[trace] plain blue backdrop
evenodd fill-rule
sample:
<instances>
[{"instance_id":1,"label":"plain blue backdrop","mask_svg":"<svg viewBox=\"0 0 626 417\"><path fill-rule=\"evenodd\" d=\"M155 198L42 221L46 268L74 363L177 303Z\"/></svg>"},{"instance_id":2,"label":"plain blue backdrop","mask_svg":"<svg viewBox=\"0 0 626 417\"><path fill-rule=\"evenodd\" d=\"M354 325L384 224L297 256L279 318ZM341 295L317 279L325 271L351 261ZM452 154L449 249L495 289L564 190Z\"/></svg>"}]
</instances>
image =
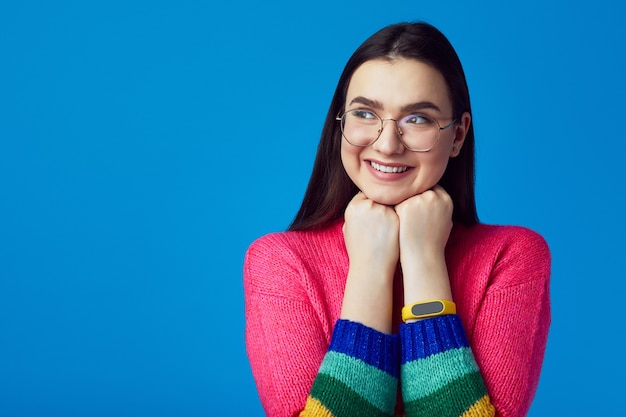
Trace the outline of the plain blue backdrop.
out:
<instances>
[{"instance_id":1,"label":"plain blue backdrop","mask_svg":"<svg viewBox=\"0 0 626 417\"><path fill-rule=\"evenodd\" d=\"M244 347L244 306L241 268L246 247L261 234L285 229L299 206L309 176L322 123L342 67L358 44L382 26L400 21L425 20L438 26L451 40L463 62L471 92L477 141L477 205L482 222L525 225L545 236L553 253L552 297L553 320L542 376L530 416L616 415L626 371L619 334L623 331L624 178L625 10L616 2L527 1L523 2L478 1L232 2L174 1L68 1L38 2L25 0L0 4L0 416L263 416Z\"/></svg>"}]
</instances>

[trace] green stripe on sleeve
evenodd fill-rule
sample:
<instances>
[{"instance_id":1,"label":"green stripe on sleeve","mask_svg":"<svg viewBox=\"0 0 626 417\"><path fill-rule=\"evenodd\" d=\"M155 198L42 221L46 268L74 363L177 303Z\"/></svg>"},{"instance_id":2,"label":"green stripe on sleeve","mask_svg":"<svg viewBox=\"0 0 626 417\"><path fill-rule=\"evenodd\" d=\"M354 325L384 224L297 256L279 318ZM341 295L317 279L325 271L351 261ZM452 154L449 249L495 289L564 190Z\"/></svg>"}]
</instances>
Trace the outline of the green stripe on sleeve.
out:
<instances>
[{"instance_id":1,"label":"green stripe on sleeve","mask_svg":"<svg viewBox=\"0 0 626 417\"><path fill-rule=\"evenodd\" d=\"M425 358L412 361L403 365L401 371L403 385L402 389L404 401L407 402L419 399L435 392L444 387L453 381L468 374L479 371L470 348L464 348L454 349L439 353Z\"/></svg>"},{"instance_id":2,"label":"green stripe on sleeve","mask_svg":"<svg viewBox=\"0 0 626 417\"><path fill-rule=\"evenodd\" d=\"M398 382L396 378L372 365L367 364L361 360L342 353L331 351L327 353L321 366L319 372L335 378L382 411L392 413L395 407L397 396L397 388Z\"/></svg>"},{"instance_id":3,"label":"green stripe on sleeve","mask_svg":"<svg viewBox=\"0 0 626 417\"><path fill-rule=\"evenodd\" d=\"M486 394L486 389L483 382L482 377L479 372L474 372L458 379L448 384L437 391L425 397L409 402L405 401L405 410L408 415L413 415L423 417L457 417L462 414L467 410L482 397Z\"/></svg>"},{"instance_id":4,"label":"green stripe on sleeve","mask_svg":"<svg viewBox=\"0 0 626 417\"><path fill-rule=\"evenodd\" d=\"M331 412L334 417L361 417L365 416L372 417L392 417L392 414L384 413L372 404L367 401L349 387L340 381L326 374L319 373L316 378L310 393L310 396L318 400L325 408Z\"/></svg>"}]
</instances>

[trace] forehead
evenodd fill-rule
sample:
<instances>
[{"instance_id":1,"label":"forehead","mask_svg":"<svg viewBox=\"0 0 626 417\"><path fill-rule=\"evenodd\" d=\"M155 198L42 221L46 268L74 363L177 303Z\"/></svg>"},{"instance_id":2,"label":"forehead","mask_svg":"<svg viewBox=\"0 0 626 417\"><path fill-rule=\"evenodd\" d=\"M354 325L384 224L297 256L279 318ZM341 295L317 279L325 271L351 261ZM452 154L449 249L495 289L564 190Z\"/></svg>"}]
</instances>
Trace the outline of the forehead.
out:
<instances>
[{"instance_id":1,"label":"forehead","mask_svg":"<svg viewBox=\"0 0 626 417\"><path fill-rule=\"evenodd\" d=\"M391 110L415 103L428 101L434 103L444 112L451 112L452 108L447 84L440 72L433 67L423 62L412 59L401 58L392 60L373 60L367 61L357 68L353 74L349 84L346 96L346 107L355 97L362 97L382 103L386 110Z\"/></svg>"}]
</instances>

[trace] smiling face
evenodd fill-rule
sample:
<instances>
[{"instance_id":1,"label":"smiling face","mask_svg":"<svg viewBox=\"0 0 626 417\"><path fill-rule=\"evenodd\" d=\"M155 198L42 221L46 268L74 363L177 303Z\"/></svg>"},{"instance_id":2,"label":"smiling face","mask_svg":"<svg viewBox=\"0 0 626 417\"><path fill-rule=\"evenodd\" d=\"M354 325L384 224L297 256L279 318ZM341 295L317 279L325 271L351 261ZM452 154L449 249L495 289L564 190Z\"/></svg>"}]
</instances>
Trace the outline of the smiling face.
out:
<instances>
[{"instance_id":1,"label":"smiling face","mask_svg":"<svg viewBox=\"0 0 626 417\"><path fill-rule=\"evenodd\" d=\"M439 140L429 152L415 152L407 150L400 140L396 122L389 120L384 121L384 127L378 139L373 144L363 147L351 145L343 137L341 147L341 156L344 168L349 177L366 196L380 204L395 205L436 185L445 171L449 158L457 156L463 143L471 118L467 112L451 127L440 132ZM393 60L373 60L365 62L354 72L347 90L345 111L364 109L374 112L384 119L400 120L411 114L422 115L435 120L443 127L449 124L453 117L453 105L449 98L448 87L442 75L434 68L418 60L400 58Z\"/></svg>"}]
</instances>

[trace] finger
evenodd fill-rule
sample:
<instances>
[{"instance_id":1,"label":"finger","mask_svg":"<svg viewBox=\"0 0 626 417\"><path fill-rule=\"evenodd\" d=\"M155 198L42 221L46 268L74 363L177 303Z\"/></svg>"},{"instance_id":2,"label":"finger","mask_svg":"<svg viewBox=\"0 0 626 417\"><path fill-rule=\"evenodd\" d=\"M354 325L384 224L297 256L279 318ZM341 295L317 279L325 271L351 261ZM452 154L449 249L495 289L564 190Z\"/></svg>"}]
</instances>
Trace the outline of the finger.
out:
<instances>
[{"instance_id":1,"label":"finger","mask_svg":"<svg viewBox=\"0 0 626 417\"><path fill-rule=\"evenodd\" d=\"M439 185L436 185L433 189L439 201L444 202L449 209L451 211L453 207L454 203L451 196L450 196L444 188Z\"/></svg>"},{"instance_id":2,"label":"finger","mask_svg":"<svg viewBox=\"0 0 626 417\"><path fill-rule=\"evenodd\" d=\"M362 201L368 199L362 191L358 191L352 199L352 201Z\"/></svg>"},{"instance_id":3,"label":"finger","mask_svg":"<svg viewBox=\"0 0 626 417\"><path fill-rule=\"evenodd\" d=\"M431 189L439 196L449 196L449 195L445 189L441 186L438 184L437 184Z\"/></svg>"}]
</instances>

